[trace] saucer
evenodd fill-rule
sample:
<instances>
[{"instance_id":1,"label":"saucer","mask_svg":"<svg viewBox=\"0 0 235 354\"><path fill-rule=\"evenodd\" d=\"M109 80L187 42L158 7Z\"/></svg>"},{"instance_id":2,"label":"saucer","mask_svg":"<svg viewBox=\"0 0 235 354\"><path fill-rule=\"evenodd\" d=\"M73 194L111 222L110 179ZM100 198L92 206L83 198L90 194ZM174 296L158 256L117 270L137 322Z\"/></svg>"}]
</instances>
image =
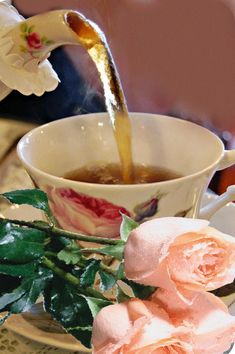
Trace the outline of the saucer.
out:
<instances>
[{"instance_id":1,"label":"saucer","mask_svg":"<svg viewBox=\"0 0 235 354\"><path fill-rule=\"evenodd\" d=\"M235 203L229 203L216 212L210 221L210 225L227 234L235 236ZM217 199L218 197L217 195L211 192L209 192L204 195L202 202L202 206L204 206Z\"/></svg>"},{"instance_id":2,"label":"saucer","mask_svg":"<svg viewBox=\"0 0 235 354\"><path fill-rule=\"evenodd\" d=\"M51 347L58 347L56 348L82 353L91 353L91 351L83 346L78 340L71 335L65 332L59 324L51 318L49 314L45 313L41 303L39 303L32 306L31 311L17 315L12 315L6 322L4 326L8 329L22 336L34 341L47 345Z\"/></svg>"},{"instance_id":3,"label":"saucer","mask_svg":"<svg viewBox=\"0 0 235 354\"><path fill-rule=\"evenodd\" d=\"M60 325L50 319L49 315L44 312L40 304L36 304L32 308L31 312L17 315L12 315L6 322L5 327L18 334L37 342L67 350L78 351L81 353L87 353L91 352L72 336L63 331ZM211 225L217 228L221 231L229 234L235 236L235 226L234 222L235 218L235 204L229 203L215 214L211 220ZM40 218L40 213L36 210L36 215L34 214L35 210L27 206L12 206L4 212L4 217L24 219L36 218ZM235 294L222 298L222 299L229 308L230 312L235 316ZM217 196L211 193L206 193L201 204L205 205L211 201L215 200ZM231 354L235 354L235 346L230 353Z\"/></svg>"}]
</instances>

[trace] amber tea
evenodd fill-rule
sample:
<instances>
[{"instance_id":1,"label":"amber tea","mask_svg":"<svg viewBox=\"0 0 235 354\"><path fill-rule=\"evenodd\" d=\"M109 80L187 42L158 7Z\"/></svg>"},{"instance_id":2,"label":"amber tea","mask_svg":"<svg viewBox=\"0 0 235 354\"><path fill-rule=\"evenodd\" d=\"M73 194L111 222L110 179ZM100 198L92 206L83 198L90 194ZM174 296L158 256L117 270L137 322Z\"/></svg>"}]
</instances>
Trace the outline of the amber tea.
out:
<instances>
[{"instance_id":1,"label":"amber tea","mask_svg":"<svg viewBox=\"0 0 235 354\"><path fill-rule=\"evenodd\" d=\"M64 178L76 181L92 183L103 184L125 184L120 166L119 164L112 164L102 165L89 167L85 167L77 169L66 174ZM160 182L178 178L181 177L179 174L164 168L149 166L139 165L133 165L133 174L131 184L138 184Z\"/></svg>"},{"instance_id":2,"label":"amber tea","mask_svg":"<svg viewBox=\"0 0 235 354\"><path fill-rule=\"evenodd\" d=\"M132 183L132 160L131 137L131 127L126 104L118 73L107 43L103 34L96 25L80 16L79 17L73 12L67 14L67 21L71 29L79 36L79 40L84 47L95 64L100 76L104 91L106 106L112 124L120 159L122 178L125 183Z\"/></svg>"}]
</instances>

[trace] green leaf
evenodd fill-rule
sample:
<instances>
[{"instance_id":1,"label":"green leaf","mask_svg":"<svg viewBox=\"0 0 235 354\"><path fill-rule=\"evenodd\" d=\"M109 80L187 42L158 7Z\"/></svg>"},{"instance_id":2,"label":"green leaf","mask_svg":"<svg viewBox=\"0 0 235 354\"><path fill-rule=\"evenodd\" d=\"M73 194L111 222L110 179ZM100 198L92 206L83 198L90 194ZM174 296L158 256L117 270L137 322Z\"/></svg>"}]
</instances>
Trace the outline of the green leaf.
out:
<instances>
[{"instance_id":1,"label":"green leaf","mask_svg":"<svg viewBox=\"0 0 235 354\"><path fill-rule=\"evenodd\" d=\"M47 194L42 191L43 190L37 189L26 189L24 190L18 190L10 192L4 193L1 195L8 199L11 203L19 204L20 205L25 204L30 205L45 212L48 217L52 216L49 207Z\"/></svg>"},{"instance_id":2,"label":"green leaf","mask_svg":"<svg viewBox=\"0 0 235 354\"><path fill-rule=\"evenodd\" d=\"M0 274L2 274L9 275L13 277L27 277L31 275L35 272L36 267L36 263L34 261L33 263L19 264L15 265L9 264L1 264L0 262Z\"/></svg>"},{"instance_id":3,"label":"green leaf","mask_svg":"<svg viewBox=\"0 0 235 354\"><path fill-rule=\"evenodd\" d=\"M81 257L80 251L72 251L68 250L65 248L58 253L57 258L61 261L68 265L71 264L71 265L75 265L80 261Z\"/></svg>"},{"instance_id":4,"label":"green leaf","mask_svg":"<svg viewBox=\"0 0 235 354\"><path fill-rule=\"evenodd\" d=\"M35 26L33 25L31 25L28 29L28 33L32 33L33 29L34 31Z\"/></svg>"},{"instance_id":5,"label":"green leaf","mask_svg":"<svg viewBox=\"0 0 235 354\"><path fill-rule=\"evenodd\" d=\"M52 279L53 275L52 271L46 268L40 266L33 272L28 276L22 279L21 284L16 288L4 294L0 298L0 311L7 308L11 313L18 313L26 311L30 308L32 304L34 304L42 292L48 284L48 282Z\"/></svg>"},{"instance_id":6,"label":"green leaf","mask_svg":"<svg viewBox=\"0 0 235 354\"><path fill-rule=\"evenodd\" d=\"M89 262L82 274L80 278L80 285L83 287L88 287L93 285L94 283L96 274L99 269L100 265L100 261L94 259L90 261Z\"/></svg>"},{"instance_id":7,"label":"green leaf","mask_svg":"<svg viewBox=\"0 0 235 354\"><path fill-rule=\"evenodd\" d=\"M23 32L27 32L28 27L26 22L22 22L20 26L21 31Z\"/></svg>"},{"instance_id":8,"label":"green leaf","mask_svg":"<svg viewBox=\"0 0 235 354\"><path fill-rule=\"evenodd\" d=\"M135 221L131 219L131 218L126 215L122 213L122 221L120 229L120 236L123 241L127 241L128 238L131 231L138 227L140 225Z\"/></svg>"},{"instance_id":9,"label":"green leaf","mask_svg":"<svg viewBox=\"0 0 235 354\"><path fill-rule=\"evenodd\" d=\"M71 243L59 252L57 256L58 259L68 265L70 264L75 265L81 260L81 256L80 247L76 242L71 242Z\"/></svg>"},{"instance_id":10,"label":"green leaf","mask_svg":"<svg viewBox=\"0 0 235 354\"><path fill-rule=\"evenodd\" d=\"M71 240L64 237L59 236L50 238L50 242L51 243L47 244L47 251L55 252L58 253L66 247L70 245L71 244Z\"/></svg>"},{"instance_id":11,"label":"green leaf","mask_svg":"<svg viewBox=\"0 0 235 354\"><path fill-rule=\"evenodd\" d=\"M13 225L9 222L3 220L0 223L0 261L6 262L7 261L18 264L24 264L36 260L40 259L44 254L44 243L46 236L44 232L34 229L20 227Z\"/></svg>"},{"instance_id":12,"label":"green leaf","mask_svg":"<svg viewBox=\"0 0 235 354\"><path fill-rule=\"evenodd\" d=\"M25 294L26 290L20 286L19 287L15 289L10 293L6 293L0 297L0 311L4 310L6 306L16 301L20 298Z\"/></svg>"},{"instance_id":13,"label":"green leaf","mask_svg":"<svg viewBox=\"0 0 235 354\"><path fill-rule=\"evenodd\" d=\"M46 40L45 43L46 45L50 45L56 43L52 40Z\"/></svg>"},{"instance_id":14,"label":"green leaf","mask_svg":"<svg viewBox=\"0 0 235 354\"><path fill-rule=\"evenodd\" d=\"M49 269L41 267L40 268L38 273L37 273L33 276L27 279L22 282L21 287L23 289L25 289L25 294L11 305L10 309L11 313L19 313L27 311L37 300L40 295L53 277L53 273Z\"/></svg>"},{"instance_id":15,"label":"green leaf","mask_svg":"<svg viewBox=\"0 0 235 354\"><path fill-rule=\"evenodd\" d=\"M90 310L93 317L94 319L98 313L101 309L109 305L114 304L111 301L100 299L95 298L91 297L85 297L86 300Z\"/></svg>"},{"instance_id":16,"label":"green leaf","mask_svg":"<svg viewBox=\"0 0 235 354\"><path fill-rule=\"evenodd\" d=\"M77 288L64 280L55 276L50 285L44 292L45 305L45 309L51 314L53 318L60 322L64 328L68 329L68 328L92 326L93 318L91 313L87 302L85 298L79 294Z\"/></svg>"},{"instance_id":17,"label":"green leaf","mask_svg":"<svg viewBox=\"0 0 235 354\"><path fill-rule=\"evenodd\" d=\"M118 280L120 280L124 278L125 277L124 266L124 262L121 262L118 268L116 276Z\"/></svg>"},{"instance_id":18,"label":"green leaf","mask_svg":"<svg viewBox=\"0 0 235 354\"><path fill-rule=\"evenodd\" d=\"M49 230L47 231L51 230L51 226L48 222L41 220L34 220L33 223L35 226L41 227L45 227Z\"/></svg>"},{"instance_id":19,"label":"green leaf","mask_svg":"<svg viewBox=\"0 0 235 354\"><path fill-rule=\"evenodd\" d=\"M99 274L100 278L101 281L100 286L101 291L106 291L112 288L116 282L116 280L112 275L101 270L99 270Z\"/></svg>"},{"instance_id":20,"label":"green leaf","mask_svg":"<svg viewBox=\"0 0 235 354\"><path fill-rule=\"evenodd\" d=\"M94 252L107 255L114 257L119 260L121 261L123 258L123 253L125 245L123 242L118 243L120 244L108 246L100 248L92 248L82 249L86 251Z\"/></svg>"},{"instance_id":21,"label":"green leaf","mask_svg":"<svg viewBox=\"0 0 235 354\"><path fill-rule=\"evenodd\" d=\"M77 268L73 268L71 272L75 277L80 279L82 272L82 268L81 268L75 267Z\"/></svg>"},{"instance_id":22,"label":"green leaf","mask_svg":"<svg viewBox=\"0 0 235 354\"><path fill-rule=\"evenodd\" d=\"M55 276L49 287L44 291L44 298L45 302L44 304L46 311L50 313L54 319L61 323L64 328L82 342L85 346L90 347L91 333L93 322L93 317L99 312L101 308L110 304L108 300L97 299L92 297L88 297L79 294L77 288L62 279Z\"/></svg>"},{"instance_id":23,"label":"green leaf","mask_svg":"<svg viewBox=\"0 0 235 354\"><path fill-rule=\"evenodd\" d=\"M18 277L13 277L9 275L0 274L0 297L6 293L10 293L14 291L14 289L15 289L20 286L22 279Z\"/></svg>"},{"instance_id":24,"label":"green leaf","mask_svg":"<svg viewBox=\"0 0 235 354\"><path fill-rule=\"evenodd\" d=\"M146 299L152 294L156 291L156 288L151 286L147 286L135 283L135 282L126 279L125 281L131 288L135 296L141 299Z\"/></svg>"},{"instance_id":25,"label":"green leaf","mask_svg":"<svg viewBox=\"0 0 235 354\"><path fill-rule=\"evenodd\" d=\"M41 38L41 42L45 44L46 41L48 40L46 36L44 34Z\"/></svg>"},{"instance_id":26,"label":"green leaf","mask_svg":"<svg viewBox=\"0 0 235 354\"><path fill-rule=\"evenodd\" d=\"M117 300L119 303L127 301L131 299L131 297L126 294L118 284L117 285Z\"/></svg>"},{"instance_id":27,"label":"green leaf","mask_svg":"<svg viewBox=\"0 0 235 354\"><path fill-rule=\"evenodd\" d=\"M85 347L90 348L91 348L91 340L92 330L92 326L88 326L86 327L82 327L68 328L67 331L81 342Z\"/></svg>"}]
</instances>

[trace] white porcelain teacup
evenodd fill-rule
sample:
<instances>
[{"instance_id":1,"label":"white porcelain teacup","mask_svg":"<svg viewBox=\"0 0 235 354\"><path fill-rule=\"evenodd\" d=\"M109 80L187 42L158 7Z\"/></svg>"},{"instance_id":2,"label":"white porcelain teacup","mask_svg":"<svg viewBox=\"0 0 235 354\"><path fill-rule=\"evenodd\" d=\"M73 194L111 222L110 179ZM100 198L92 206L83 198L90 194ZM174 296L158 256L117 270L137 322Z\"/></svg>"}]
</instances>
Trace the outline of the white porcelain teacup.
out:
<instances>
[{"instance_id":1,"label":"white porcelain teacup","mask_svg":"<svg viewBox=\"0 0 235 354\"><path fill-rule=\"evenodd\" d=\"M220 139L210 131L198 125L172 117L141 113L131 113L133 156L134 163L162 167L176 172L183 176L176 179L162 182L127 185L107 185L73 181L62 178L66 173L81 167L99 163L111 163L119 161L117 150L110 121L106 113L99 113L67 118L52 122L34 129L23 137L18 144L18 154L23 164L37 186L48 193L51 207L58 222L62 227L72 231L80 231L87 234L111 237L118 237L121 219L120 210L138 221L143 221L150 218L166 216L208 217L216 208L228 203L227 194L205 211L199 210L202 197L215 171L229 166L235 163L235 151L226 151Z\"/></svg>"}]
</instances>

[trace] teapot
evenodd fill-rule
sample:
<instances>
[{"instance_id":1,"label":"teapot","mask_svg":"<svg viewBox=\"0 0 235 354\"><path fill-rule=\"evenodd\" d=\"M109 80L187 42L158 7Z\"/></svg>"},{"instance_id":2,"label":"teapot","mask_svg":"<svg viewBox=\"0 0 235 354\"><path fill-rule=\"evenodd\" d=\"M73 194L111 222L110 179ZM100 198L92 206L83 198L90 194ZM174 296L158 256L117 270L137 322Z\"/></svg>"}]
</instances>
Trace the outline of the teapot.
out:
<instances>
[{"instance_id":1,"label":"teapot","mask_svg":"<svg viewBox=\"0 0 235 354\"><path fill-rule=\"evenodd\" d=\"M72 10L57 10L24 19L13 6L9 5L6 1L0 1L0 101L4 98L13 90L17 90L25 95L33 94L40 96L46 91L51 91L56 88L60 80L47 59L51 51L60 46L66 44L81 45L88 49L92 47L99 40L105 41L105 37L96 25L77 12ZM99 32L99 37L95 34Z\"/></svg>"}]
</instances>

